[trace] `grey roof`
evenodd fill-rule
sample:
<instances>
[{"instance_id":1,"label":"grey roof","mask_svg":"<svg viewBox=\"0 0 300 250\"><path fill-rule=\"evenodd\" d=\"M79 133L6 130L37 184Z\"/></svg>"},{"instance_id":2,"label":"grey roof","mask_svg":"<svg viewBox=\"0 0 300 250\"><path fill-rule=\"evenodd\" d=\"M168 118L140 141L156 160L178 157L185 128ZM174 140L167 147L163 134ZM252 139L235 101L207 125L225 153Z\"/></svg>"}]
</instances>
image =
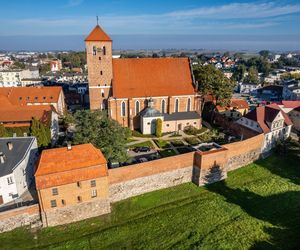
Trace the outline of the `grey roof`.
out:
<instances>
[{"instance_id":1,"label":"grey roof","mask_svg":"<svg viewBox=\"0 0 300 250\"><path fill-rule=\"evenodd\" d=\"M190 111L192 112L177 112L170 114L164 114L164 121L170 121L179 120L183 120L200 119L201 118L200 114L194 111Z\"/></svg>"},{"instance_id":2,"label":"grey roof","mask_svg":"<svg viewBox=\"0 0 300 250\"><path fill-rule=\"evenodd\" d=\"M160 117L164 115L159 111L156 109L149 107L147 108L142 111L141 110L140 116L143 117Z\"/></svg>"},{"instance_id":3,"label":"grey roof","mask_svg":"<svg viewBox=\"0 0 300 250\"><path fill-rule=\"evenodd\" d=\"M5 159L4 163L0 163L0 177L7 175L12 173L14 169L24 157L28 152L28 151L31 147L35 139L35 137L20 137L16 138L0 138L0 152L4 153ZM14 145L13 146L12 150L9 150L7 145L9 141L10 142Z\"/></svg>"}]
</instances>

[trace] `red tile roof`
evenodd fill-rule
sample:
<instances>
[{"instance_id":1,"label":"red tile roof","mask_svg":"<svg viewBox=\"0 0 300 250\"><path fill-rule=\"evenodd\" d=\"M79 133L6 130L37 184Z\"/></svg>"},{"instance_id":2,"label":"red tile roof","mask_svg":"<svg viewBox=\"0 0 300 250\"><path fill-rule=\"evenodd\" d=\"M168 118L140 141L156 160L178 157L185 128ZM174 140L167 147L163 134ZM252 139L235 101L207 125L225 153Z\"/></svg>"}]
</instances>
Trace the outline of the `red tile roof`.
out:
<instances>
[{"instance_id":1,"label":"red tile roof","mask_svg":"<svg viewBox=\"0 0 300 250\"><path fill-rule=\"evenodd\" d=\"M294 109L300 107L300 101L282 101L282 106L283 104L284 108L290 108Z\"/></svg>"},{"instance_id":2,"label":"red tile roof","mask_svg":"<svg viewBox=\"0 0 300 250\"><path fill-rule=\"evenodd\" d=\"M110 37L105 33L99 25L98 24L86 38L85 41L112 41Z\"/></svg>"},{"instance_id":3,"label":"red tile roof","mask_svg":"<svg viewBox=\"0 0 300 250\"><path fill-rule=\"evenodd\" d=\"M41 155L35 175L37 188L41 189L54 186L63 185L79 181L97 178L109 175L108 174L106 163L107 162L101 151L96 148L91 144L83 144L81 145L72 146L72 150L68 150L67 147L44 150Z\"/></svg>"},{"instance_id":4,"label":"red tile roof","mask_svg":"<svg viewBox=\"0 0 300 250\"><path fill-rule=\"evenodd\" d=\"M10 103L14 105L26 105L29 103L54 103L58 102L60 94L62 93L62 89L63 88L59 87L54 86L56 87L22 87L4 88L0 88L0 96L5 96ZM0 101L4 100L2 98Z\"/></svg>"},{"instance_id":5,"label":"red tile roof","mask_svg":"<svg viewBox=\"0 0 300 250\"><path fill-rule=\"evenodd\" d=\"M187 95L191 95L195 94L189 60L185 58L131 58L129 59L113 59L113 97L118 98L123 98L165 96Z\"/></svg>"},{"instance_id":6,"label":"red tile roof","mask_svg":"<svg viewBox=\"0 0 300 250\"><path fill-rule=\"evenodd\" d=\"M234 109L249 109L249 106L246 100L242 99L231 99L231 101L229 105L225 107L221 107L220 105L216 105L218 106L216 107L219 112L222 111Z\"/></svg>"}]
</instances>

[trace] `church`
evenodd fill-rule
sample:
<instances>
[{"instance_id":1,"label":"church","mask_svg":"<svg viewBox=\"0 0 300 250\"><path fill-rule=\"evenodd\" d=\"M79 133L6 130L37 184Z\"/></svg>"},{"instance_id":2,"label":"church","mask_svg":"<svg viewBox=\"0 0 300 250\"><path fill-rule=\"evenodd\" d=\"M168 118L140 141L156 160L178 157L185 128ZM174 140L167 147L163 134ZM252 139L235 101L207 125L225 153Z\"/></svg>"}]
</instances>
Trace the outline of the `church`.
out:
<instances>
[{"instance_id":1,"label":"church","mask_svg":"<svg viewBox=\"0 0 300 250\"><path fill-rule=\"evenodd\" d=\"M112 40L98 24L85 39L87 57L89 89L90 109L95 110L99 109L106 110L111 118L117 121L123 126L132 129L139 130L144 134L151 134L155 133L156 122L157 118L162 120L162 132L173 132L183 130L188 126L192 126L198 129L201 128L200 99L196 91L196 87L189 58L118 58L116 59L112 57Z\"/></svg>"}]
</instances>

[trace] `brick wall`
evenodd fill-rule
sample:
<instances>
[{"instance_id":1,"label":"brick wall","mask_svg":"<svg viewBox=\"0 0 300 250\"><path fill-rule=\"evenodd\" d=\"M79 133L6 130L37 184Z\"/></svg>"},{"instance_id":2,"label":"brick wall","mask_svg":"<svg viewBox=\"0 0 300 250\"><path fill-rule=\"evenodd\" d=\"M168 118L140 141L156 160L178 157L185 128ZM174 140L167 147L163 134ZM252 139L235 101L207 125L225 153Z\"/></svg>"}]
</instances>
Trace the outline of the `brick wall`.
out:
<instances>
[{"instance_id":1,"label":"brick wall","mask_svg":"<svg viewBox=\"0 0 300 250\"><path fill-rule=\"evenodd\" d=\"M138 164L131 166L109 170L109 195L112 202L122 200L134 196L160 189L170 187L191 181L194 155L194 152L172 157L172 161L168 158L161 159L154 161Z\"/></svg>"},{"instance_id":2,"label":"brick wall","mask_svg":"<svg viewBox=\"0 0 300 250\"><path fill-rule=\"evenodd\" d=\"M18 208L3 212L0 213L0 233L12 230L19 227L25 226L29 226L33 227L41 224L39 208L39 204L34 204L34 205Z\"/></svg>"},{"instance_id":3,"label":"brick wall","mask_svg":"<svg viewBox=\"0 0 300 250\"><path fill-rule=\"evenodd\" d=\"M227 171L231 171L251 163L258 159L261 155L261 151L263 146L264 139L264 135L262 134L258 134L260 135L255 136L243 141L223 145L227 150L228 148L228 156L227 154L228 160Z\"/></svg>"}]
</instances>

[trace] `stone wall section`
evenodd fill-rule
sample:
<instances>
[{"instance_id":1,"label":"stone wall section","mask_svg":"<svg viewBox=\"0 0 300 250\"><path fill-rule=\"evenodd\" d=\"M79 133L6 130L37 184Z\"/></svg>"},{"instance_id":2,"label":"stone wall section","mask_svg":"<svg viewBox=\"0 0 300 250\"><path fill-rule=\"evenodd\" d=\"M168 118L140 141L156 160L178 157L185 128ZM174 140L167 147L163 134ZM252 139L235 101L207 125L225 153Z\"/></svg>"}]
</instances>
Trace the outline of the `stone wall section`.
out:
<instances>
[{"instance_id":1,"label":"stone wall section","mask_svg":"<svg viewBox=\"0 0 300 250\"><path fill-rule=\"evenodd\" d=\"M126 199L135 196L149 192L157 190L171 187L192 181L192 170L193 166L189 166L189 167L178 169L171 171L153 175L143 177L127 181L117 183L110 185L109 189L110 197L111 202L114 202Z\"/></svg>"},{"instance_id":2,"label":"stone wall section","mask_svg":"<svg viewBox=\"0 0 300 250\"><path fill-rule=\"evenodd\" d=\"M13 209L5 212L1 212L0 215L0 233L13 230L13 229L24 226L36 227L41 225L40 213L38 204L34 204L34 205Z\"/></svg>"},{"instance_id":3,"label":"stone wall section","mask_svg":"<svg viewBox=\"0 0 300 250\"><path fill-rule=\"evenodd\" d=\"M58 208L45 211L47 212L42 212L42 218L43 226L54 226L71 223L93 217L96 217L101 215L110 213L111 211L110 203L109 199L98 199L88 202L83 202L76 205L71 206L67 206L64 208Z\"/></svg>"}]
</instances>

